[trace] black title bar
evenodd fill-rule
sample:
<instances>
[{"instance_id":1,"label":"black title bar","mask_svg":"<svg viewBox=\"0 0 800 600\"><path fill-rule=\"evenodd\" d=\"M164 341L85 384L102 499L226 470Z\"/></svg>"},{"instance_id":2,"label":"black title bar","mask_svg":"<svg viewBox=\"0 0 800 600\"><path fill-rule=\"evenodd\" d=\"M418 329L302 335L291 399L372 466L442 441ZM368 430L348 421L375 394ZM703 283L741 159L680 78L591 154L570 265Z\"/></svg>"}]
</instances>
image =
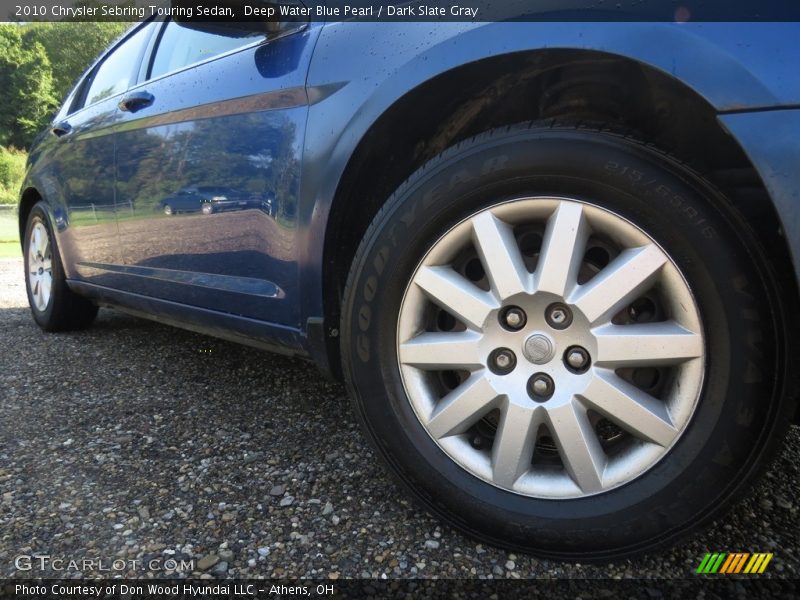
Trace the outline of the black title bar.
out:
<instances>
[{"instance_id":1,"label":"black title bar","mask_svg":"<svg viewBox=\"0 0 800 600\"><path fill-rule=\"evenodd\" d=\"M6 21L135 21L176 16L184 20L217 21L233 22L255 20L284 21L335 21L350 20L402 22L437 22L523 21L540 22L620 22L633 21L664 22L800 22L800 3L796 0L462 0L423 0L388 2L360 0L173 0L0 0L0 7Z\"/></svg>"}]
</instances>

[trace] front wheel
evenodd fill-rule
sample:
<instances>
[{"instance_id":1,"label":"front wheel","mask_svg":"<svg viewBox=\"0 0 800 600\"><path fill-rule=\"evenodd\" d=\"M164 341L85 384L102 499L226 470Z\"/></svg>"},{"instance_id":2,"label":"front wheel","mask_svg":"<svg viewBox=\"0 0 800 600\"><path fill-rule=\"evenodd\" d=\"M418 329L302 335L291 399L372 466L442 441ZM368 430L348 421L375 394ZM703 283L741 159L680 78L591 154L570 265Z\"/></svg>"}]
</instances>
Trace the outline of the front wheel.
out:
<instances>
[{"instance_id":1,"label":"front wheel","mask_svg":"<svg viewBox=\"0 0 800 600\"><path fill-rule=\"evenodd\" d=\"M759 260L742 241L749 233L717 209L717 194L700 177L663 154L627 138L588 129L529 126L487 133L445 152L405 182L376 217L358 252L348 281L342 327L345 373L367 432L396 475L432 510L458 528L495 544L561 558L608 558L651 548L705 522L738 496L778 443L782 426L774 321Z\"/></svg>"}]
</instances>

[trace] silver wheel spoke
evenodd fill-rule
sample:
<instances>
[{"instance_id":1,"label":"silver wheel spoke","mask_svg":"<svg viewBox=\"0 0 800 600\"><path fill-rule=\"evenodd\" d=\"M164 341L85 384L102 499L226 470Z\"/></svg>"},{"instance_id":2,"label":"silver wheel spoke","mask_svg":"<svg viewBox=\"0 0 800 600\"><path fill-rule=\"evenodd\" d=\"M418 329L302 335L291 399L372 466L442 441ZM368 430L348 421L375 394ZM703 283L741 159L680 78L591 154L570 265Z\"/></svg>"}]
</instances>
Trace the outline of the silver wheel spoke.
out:
<instances>
[{"instance_id":1,"label":"silver wheel spoke","mask_svg":"<svg viewBox=\"0 0 800 600\"><path fill-rule=\"evenodd\" d=\"M543 241L535 279L537 292L547 292L565 297L577 282L577 277L589 233L588 226L584 218L582 205L576 203L562 202L549 219Z\"/></svg>"},{"instance_id":2,"label":"silver wheel spoke","mask_svg":"<svg viewBox=\"0 0 800 600\"><path fill-rule=\"evenodd\" d=\"M492 474L494 482L501 486L511 488L518 478L530 469L538 430L544 419L544 408L540 406L526 406L517 404L508 399L496 433L492 451Z\"/></svg>"},{"instance_id":3,"label":"silver wheel spoke","mask_svg":"<svg viewBox=\"0 0 800 600\"><path fill-rule=\"evenodd\" d=\"M32 238L33 254L39 254L42 248L41 236L42 238L41 225L37 224L34 228Z\"/></svg>"},{"instance_id":4,"label":"silver wheel spoke","mask_svg":"<svg viewBox=\"0 0 800 600\"><path fill-rule=\"evenodd\" d=\"M674 440L677 432L670 419L665 404L623 380L611 371L603 372L598 370L581 397L588 405L636 436L666 447Z\"/></svg>"},{"instance_id":5,"label":"silver wheel spoke","mask_svg":"<svg viewBox=\"0 0 800 600\"><path fill-rule=\"evenodd\" d=\"M46 303L49 299L51 290L52 278L49 273L45 272L41 279L41 286L40 284L43 300Z\"/></svg>"},{"instance_id":6,"label":"silver wheel spoke","mask_svg":"<svg viewBox=\"0 0 800 600\"><path fill-rule=\"evenodd\" d=\"M610 319L613 315L647 289L653 282L657 274L667 261L666 257L657 246L651 244L646 246L626 250L621 253L604 269L586 284L579 287L570 301L582 312L590 323L594 324L604 319Z\"/></svg>"},{"instance_id":7,"label":"silver wheel spoke","mask_svg":"<svg viewBox=\"0 0 800 600\"><path fill-rule=\"evenodd\" d=\"M479 351L480 334L470 331L449 333L423 333L400 346L400 362L417 367L430 370L438 370L460 368L471 370L482 366Z\"/></svg>"},{"instance_id":8,"label":"silver wheel spoke","mask_svg":"<svg viewBox=\"0 0 800 600\"><path fill-rule=\"evenodd\" d=\"M40 241L41 245L38 250L42 257L46 258L49 248L49 237L44 229L40 237Z\"/></svg>"},{"instance_id":9,"label":"silver wheel spoke","mask_svg":"<svg viewBox=\"0 0 800 600\"><path fill-rule=\"evenodd\" d=\"M557 446L565 468L579 488L585 492L596 492L602 488L602 474L607 460L583 406L574 399L548 411L549 428Z\"/></svg>"},{"instance_id":10,"label":"silver wheel spoke","mask_svg":"<svg viewBox=\"0 0 800 600\"><path fill-rule=\"evenodd\" d=\"M36 305L39 310L44 310L44 303L45 305L44 299L42 282L39 281L34 292L35 302Z\"/></svg>"},{"instance_id":11,"label":"silver wheel spoke","mask_svg":"<svg viewBox=\"0 0 800 600\"><path fill-rule=\"evenodd\" d=\"M435 266L420 268L413 282L418 286L435 302L441 307L460 319L469 327L478 330L482 328L484 322L491 311L499 306L491 293L485 292L473 284L449 267Z\"/></svg>"},{"instance_id":12,"label":"silver wheel spoke","mask_svg":"<svg viewBox=\"0 0 800 600\"><path fill-rule=\"evenodd\" d=\"M475 373L460 386L441 399L433 411L427 425L430 432L436 439L464 432L483 416L497 405L499 397L489 381L480 373Z\"/></svg>"},{"instance_id":13,"label":"silver wheel spoke","mask_svg":"<svg viewBox=\"0 0 800 600\"><path fill-rule=\"evenodd\" d=\"M644 366L660 366L676 364L703 355L703 345L701 336L686 329L674 322L660 322L656 323L623 325L606 325L594 331L597 342L597 355L595 364L607 367Z\"/></svg>"},{"instance_id":14,"label":"silver wheel spoke","mask_svg":"<svg viewBox=\"0 0 800 600\"><path fill-rule=\"evenodd\" d=\"M472 219L473 233L473 238L491 284L492 289L500 300L526 291L530 277L525 265L518 245L510 226L496 218L492 213L487 211Z\"/></svg>"},{"instance_id":15,"label":"silver wheel spoke","mask_svg":"<svg viewBox=\"0 0 800 600\"><path fill-rule=\"evenodd\" d=\"M47 258L45 258L42 262L42 267L44 270L49 272L52 271L52 263L51 259Z\"/></svg>"}]
</instances>

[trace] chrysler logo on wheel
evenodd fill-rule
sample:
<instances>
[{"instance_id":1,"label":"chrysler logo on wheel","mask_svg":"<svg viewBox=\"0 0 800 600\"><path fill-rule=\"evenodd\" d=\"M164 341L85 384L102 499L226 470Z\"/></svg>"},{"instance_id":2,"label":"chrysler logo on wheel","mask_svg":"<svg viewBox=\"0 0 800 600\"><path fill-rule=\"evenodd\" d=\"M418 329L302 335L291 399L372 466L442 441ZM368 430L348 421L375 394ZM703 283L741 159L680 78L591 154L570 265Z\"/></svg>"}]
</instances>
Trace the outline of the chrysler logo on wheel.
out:
<instances>
[{"instance_id":1,"label":"chrysler logo on wheel","mask_svg":"<svg viewBox=\"0 0 800 600\"><path fill-rule=\"evenodd\" d=\"M523 348L523 352L527 359L533 363L538 364L543 364L548 362L553 358L554 352L554 344L548 336L542 333L535 333L526 339Z\"/></svg>"}]
</instances>

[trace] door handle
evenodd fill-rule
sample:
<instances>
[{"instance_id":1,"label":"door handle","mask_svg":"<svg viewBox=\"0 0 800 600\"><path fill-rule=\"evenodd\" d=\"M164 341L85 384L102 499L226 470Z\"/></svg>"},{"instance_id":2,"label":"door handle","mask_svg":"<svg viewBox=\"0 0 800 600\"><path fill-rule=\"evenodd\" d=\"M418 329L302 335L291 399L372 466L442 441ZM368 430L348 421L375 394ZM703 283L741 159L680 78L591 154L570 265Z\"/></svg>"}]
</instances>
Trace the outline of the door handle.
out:
<instances>
[{"instance_id":1,"label":"door handle","mask_svg":"<svg viewBox=\"0 0 800 600\"><path fill-rule=\"evenodd\" d=\"M134 112L152 105L155 99L153 95L145 91L137 91L124 96L122 100L119 103L120 110L128 112Z\"/></svg>"},{"instance_id":2,"label":"door handle","mask_svg":"<svg viewBox=\"0 0 800 600\"><path fill-rule=\"evenodd\" d=\"M72 132L72 126L66 121L62 121L54 124L51 129L51 133L57 137L61 137L66 135Z\"/></svg>"}]
</instances>

